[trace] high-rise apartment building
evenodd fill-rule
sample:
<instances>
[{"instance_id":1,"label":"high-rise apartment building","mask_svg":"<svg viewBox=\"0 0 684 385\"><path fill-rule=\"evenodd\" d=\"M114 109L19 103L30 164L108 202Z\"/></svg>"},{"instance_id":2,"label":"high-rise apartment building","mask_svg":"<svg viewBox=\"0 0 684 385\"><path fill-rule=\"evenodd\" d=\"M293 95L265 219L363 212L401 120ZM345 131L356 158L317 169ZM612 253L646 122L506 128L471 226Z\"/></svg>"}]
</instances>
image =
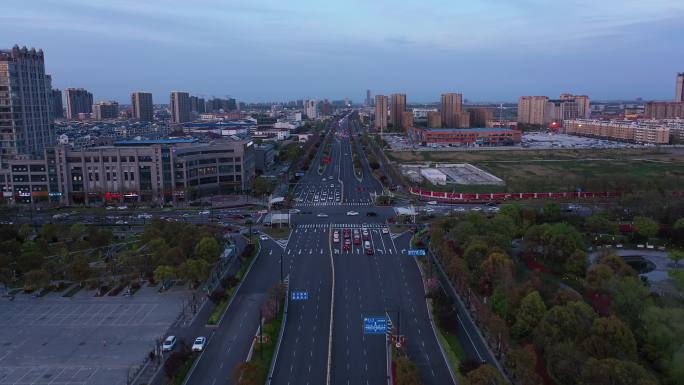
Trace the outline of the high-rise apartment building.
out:
<instances>
[{"instance_id":1,"label":"high-rise apartment building","mask_svg":"<svg viewBox=\"0 0 684 385\"><path fill-rule=\"evenodd\" d=\"M462 112L462 94L456 93L447 93L441 95L440 102L440 110L442 123L445 127L452 128L460 127L459 123L461 119L458 114Z\"/></svg>"},{"instance_id":2,"label":"high-rise apartment building","mask_svg":"<svg viewBox=\"0 0 684 385\"><path fill-rule=\"evenodd\" d=\"M475 108L468 108L467 111L469 113L470 127L479 128L483 128L487 127L487 122L493 120L493 113L490 108L480 107Z\"/></svg>"},{"instance_id":3,"label":"high-rise apartment building","mask_svg":"<svg viewBox=\"0 0 684 385\"><path fill-rule=\"evenodd\" d=\"M437 111L428 111L427 114L427 124L428 128L441 128L442 126L441 113Z\"/></svg>"},{"instance_id":4,"label":"high-rise apartment building","mask_svg":"<svg viewBox=\"0 0 684 385\"><path fill-rule=\"evenodd\" d=\"M671 119L684 118L684 102L648 102L645 106L644 114L651 119Z\"/></svg>"},{"instance_id":5,"label":"high-rise apartment building","mask_svg":"<svg viewBox=\"0 0 684 385\"><path fill-rule=\"evenodd\" d=\"M172 118L172 123L183 123L191 121L191 110L190 97L188 92L174 91L170 93L170 107Z\"/></svg>"},{"instance_id":6,"label":"high-rise apartment building","mask_svg":"<svg viewBox=\"0 0 684 385\"><path fill-rule=\"evenodd\" d=\"M383 95L375 95L375 117L374 126L376 130L383 131L387 129L388 117L388 100L387 96Z\"/></svg>"},{"instance_id":7,"label":"high-rise apartment building","mask_svg":"<svg viewBox=\"0 0 684 385\"><path fill-rule=\"evenodd\" d=\"M406 96L407 95L403 94L396 93L391 95L390 118L390 122L395 130L407 128L402 126L402 120L403 114L406 110Z\"/></svg>"},{"instance_id":8,"label":"high-rise apartment building","mask_svg":"<svg viewBox=\"0 0 684 385\"><path fill-rule=\"evenodd\" d=\"M114 119L118 118L119 108L118 102L112 101L102 101L97 103L92 106L92 119L98 121L105 120Z\"/></svg>"},{"instance_id":9,"label":"high-rise apartment building","mask_svg":"<svg viewBox=\"0 0 684 385\"><path fill-rule=\"evenodd\" d=\"M316 101L314 100L305 100L304 103L304 107L305 113L309 119L315 119L317 118L317 114Z\"/></svg>"},{"instance_id":10,"label":"high-rise apartment building","mask_svg":"<svg viewBox=\"0 0 684 385\"><path fill-rule=\"evenodd\" d=\"M676 79L676 87L675 98L675 102L684 102L684 72L682 73L678 73Z\"/></svg>"},{"instance_id":11,"label":"high-rise apartment building","mask_svg":"<svg viewBox=\"0 0 684 385\"><path fill-rule=\"evenodd\" d=\"M91 113L93 102L93 94L82 88L66 88L64 92L67 105L66 111L68 120L73 120L78 119L80 113Z\"/></svg>"},{"instance_id":12,"label":"high-rise apartment building","mask_svg":"<svg viewBox=\"0 0 684 385\"><path fill-rule=\"evenodd\" d=\"M57 89L52 89L52 104L53 118L63 118L64 114L63 103L62 98L62 94L61 90Z\"/></svg>"},{"instance_id":13,"label":"high-rise apartment building","mask_svg":"<svg viewBox=\"0 0 684 385\"><path fill-rule=\"evenodd\" d=\"M413 127L414 121L414 117L413 112L409 111L405 111L402 113L401 126L406 130L407 130L412 127Z\"/></svg>"},{"instance_id":14,"label":"high-rise apartment building","mask_svg":"<svg viewBox=\"0 0 684 385\"><path fill-rule=\"evenodd\" d=\"M153 104L152 93L136 91L131 94L131 102L133 115L133 119L145 122L149 122L153 121Z\"/></svg>"},{"instance_id":15,"label":"high-rise apartment building","mask_svg":"<svg viewBox=\"0 0 684 385\"><path fill-rule=\"evenodd\" d=\"M19 154L27 154L39 157L44 154L44 148L53 144L55 140L53 121L52 89L51 78L45 74L44 54L42 50L29 49L25 47L21 48L15 45L12 49L0 50L0 167L6 168L8 160Z\"/></svg>"},{"instance_id":16,"label":"high-rise apartment building","mask_svg":"<svg viewBox=\"0 0 684 385\"><path fill-rule=\"evenodd\" d=\"M202 98L195 96L190 96L191 110L193 112L198 114L202 114L206 112L206 104L204 98Z\"/></svg>"},{"instance_id":17,"label":"high-rise apartment building","mask_svg":"<svg viewBox=\"0 0 684 385\"><path fill-rule=\"evenodd\" d=\"M547 96L523 96L519 98L518 109L518 122L525 124L543 125L548 122L545 113L549 99Z\"/></svg>"},{"instance_id":18,"label":"high-rise apartment building","mask_svg":"<svg viewBox=\"0 0 684 385\"><path fill-rule=\"evenodd\" d=\"M367 89L366 93L365 106L368 107L372 106L372 101L371 90L369 89Z\"/></svg>"}]
</instances>

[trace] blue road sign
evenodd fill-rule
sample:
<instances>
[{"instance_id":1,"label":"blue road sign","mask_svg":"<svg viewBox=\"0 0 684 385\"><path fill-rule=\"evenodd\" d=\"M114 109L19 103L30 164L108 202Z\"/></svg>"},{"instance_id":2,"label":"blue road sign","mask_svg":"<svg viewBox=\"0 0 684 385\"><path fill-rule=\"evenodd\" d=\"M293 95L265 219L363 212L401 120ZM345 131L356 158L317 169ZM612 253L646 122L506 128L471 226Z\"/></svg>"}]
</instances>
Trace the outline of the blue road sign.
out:
<instances>
[{"instance_id":1,"label":"blue road sign","mask_svg":"<svg viewBox=\"0 0 684 385\"><path fill-rule=\"evenodd\" d=\"M426 254L424 249L411 249L409 250L408 251L408 255L411 256L425 256Z\"/></svg>"},{"instance_id":2,"label":"blue road sign","mask_svg":"<svg viewBox=\"0 0 684 385\"><path fill-rule=\"evenodd\" d=\"M300 177L304 176L306 174L303 172L297 172L296 171L295 176Z\"/></svg>"},{"instance_id":3,"label":"blue road sign","mask_svg":"<svg viewBox=\"0 0 684 385\"><path fill-rule=\"evenodd\" d=\"M363 322L364 334L386 334L387 330L387 317L364 317Z\"/></svg>"},{"instance_id":4,"label":"blue road sign","mask_svg":"<svg viewBox=\"0 0 684 385\"><path fill-rule=\"evenodd\" d=\"M291 299L294 301L299 301L308 300L308 292L304 291L293 291L291 294Z\"/></svg>"}]
</instances>

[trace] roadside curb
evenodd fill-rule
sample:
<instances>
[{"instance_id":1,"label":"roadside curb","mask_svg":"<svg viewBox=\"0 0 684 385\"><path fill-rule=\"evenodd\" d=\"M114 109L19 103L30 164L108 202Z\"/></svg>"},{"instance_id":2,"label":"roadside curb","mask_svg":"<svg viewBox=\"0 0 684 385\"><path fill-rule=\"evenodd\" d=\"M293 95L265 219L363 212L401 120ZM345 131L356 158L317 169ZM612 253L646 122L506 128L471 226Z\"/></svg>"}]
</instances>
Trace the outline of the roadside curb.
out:
<instances>
[{"instance_id":1,"label":"roadside curb","mask_svg":"<svg viewBox=\"0 0 684 385\"><path fill-rule=\"evenodd\" d=\"M218 321L216 325L206 325L207 327L218 328L222 323L232 304L234 300L237 296L241 287L246 280L253 266L257 260L260 256L261 252L261 244L259 241L257 251L249 266L237 287L234 293L231 297L222 315Z\"/></svg>"}]
</instances>

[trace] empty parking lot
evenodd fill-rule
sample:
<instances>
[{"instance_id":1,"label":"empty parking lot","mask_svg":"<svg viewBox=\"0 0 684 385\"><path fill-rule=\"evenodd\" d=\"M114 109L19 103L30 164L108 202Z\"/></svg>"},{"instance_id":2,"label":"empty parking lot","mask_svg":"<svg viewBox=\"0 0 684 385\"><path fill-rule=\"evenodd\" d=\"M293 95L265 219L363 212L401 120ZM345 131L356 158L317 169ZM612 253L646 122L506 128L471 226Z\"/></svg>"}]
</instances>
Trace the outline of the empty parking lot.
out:
<instances>
[{"instance_id":1,"label":"empty parking lot","mask_svg":"<svg viewBox=\"0 0 684 385\"><path fill-rule=\"evenodd\" d=\"M0 385L36 385L40 384L65 385L112 385L125 384L128 371L141 362L154 345L156 340L163 337L166 330L176 319L180 312L182 302L190 293L178 287L162 294L157 293L156 288L144 287L132 297L95 297L92 291L82 291L72 298L63 298L57 292L41 298L21 294L13 301L0 299Z\"/></svg>"}]
</instances>

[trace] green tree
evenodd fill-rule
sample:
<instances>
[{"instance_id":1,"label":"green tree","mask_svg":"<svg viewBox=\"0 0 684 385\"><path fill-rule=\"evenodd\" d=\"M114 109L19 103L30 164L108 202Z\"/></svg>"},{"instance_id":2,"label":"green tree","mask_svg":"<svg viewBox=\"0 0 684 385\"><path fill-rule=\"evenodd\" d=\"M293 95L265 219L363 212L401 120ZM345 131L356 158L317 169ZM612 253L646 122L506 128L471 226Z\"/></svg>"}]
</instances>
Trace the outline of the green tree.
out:
<instances>
[{"instance_id":1,"label":"green tree","mask_svg":"<svg viewBox=\"0 0 684 385\"><path fill-rule=\"evenodd\" d=\"M587 271L586 279L587 285L587 289L595 293L608 293L614 278L614 272L611 267L605 264L597 264L590 267Z\"/></svg>"},{"instance_id":2,"label":"green tree","mask_svg":"<svg viewBox=\"0 0 684 385\"><path fill-rule=\"evenodd\" d=\"M618 230L618 225L614 222L609 219L605 213L598 213L586 218L584 223L585 229L589 232L593 234L617 234Z\"/></svg>"},{"instance_id":3,"label":"green tree","mask_svg":"<svg viewBox=\"0 0 684 385\"><path fill-rule=\"evenodd\" d=\"M657 222L651 218L638 216L634 218L633 223L634 230L636 234L642 238L648 239L656 236L659 230L659 226Z\"/></svg>"},{"instance_id":4,"label":"green tree","mask_svg":"<svg viewBox=\"0 0 684 385\"><path fill-rule=\"evenodd\" d=\"M523 298L515 318L515 322L512 328L512 333L515 337L522 338L526 337L538 324L542 320L546 313L547 309L540 295L537 291L532 291Z\"/></svg>"},{"instance_id":5,"label":"green tree","mask_svg":"<svg viewBox=\"0 0 684 385\"><path fill-rule=\"evenodd\" d=\"M537 356L531 344L524 347L511 349L506 354L504 362L507 368L511 370L513 375L521 385L536 385L542 383L541 379L537 374L535 370L537 363Z\"/></svg>"},{"instance_id":6,"label":"green tree","mask_svg":"<svg viewBox=\"0 0 684 385\"><path fill-rule=\"evenodd\" d=\"M674 262L675 266L675 268L679 268L679 263L683 258L684 260L684 251L680 250L671 250L668 255L669 258Z\"/></svg>"},{"instance_id":7,"label":"green tree","mask_svg":"<svg viewBox=\"0 0 684 385\"><path fill-rule=\"evenodd\" d=\"M560 204L553 202L551 203L546 203L543 208L543 216L547 222L559 222L562 218Z\"/></svg>"},{"instance_id":8,"label":"green tree","mask_svg":"<svg viewBox=\"0 0 684 385\"><path fill-rule=\"evenodd\" d=\"M396 372L395 385L417 385L422 384L420 377L420 372L418 368L407 356L401 356L395 359L396 367Z\"/></svg>"},{"instance_id":9,"label":"green tree","mask_svg":"<svg viewBox=\"0 0 684 385\"><path fill-rule=\"evenodd\" d=\"M67 267L66 272L68 277L75 282L81 284L87 280L92 275L92 271L88 262L85 257L76 257Z\"/></svg>"},{"instance_id":10,"label":"green tree","mask_svg":"<svg viewBox=\"0 0 684 385\"><path fill-rule=\"evenodd\" d=\"M591 329L591 335L583 341L582 345L585 351L591 356L598 359L613 358L629 360L635 360L637 355L637 346L636 341L630 329L618 318L614 316L602 317L595 320Z\"/></svg>"},{"instance_id":11,"label":"green tree","mask_svg":"<svg viewBox=\"0 0 684 385\"><path fill-rule=\"evenodd\" d=\"M550 344L545 350L545 358L547 362L547 370L550 376L555 380L554 382L560 385L572 385L579 384L578 371L583 365L586 360L586 354L575 347L574 343L568 342Z\"/></svg>"},{"instance_id":12,"label":"green tree","mask_svg":"<svg viewBox=\"0 0 684 385\"><path fill-rule=\"evenodd\" d=\"M648 371L636 363L628 361L623 361L612 358L598 360L591 357L581 368L580 383L584 385L601 385L605 384L616 385L655 385L658 383Z\"/></svg>"},{"instance_id":13,"label":"green tree","mask_svg":"<svg viewBox=\"0 0 684 385\"><path fill-rule=\"evenodd\" d=\"M210 265L203 259L189 259L178 266L177 271L178 277L183 280L190 282L195 286L199 283L205 280L208 276L210 272Z\"/></svg>"},{"instance_id":14,"label":"green tree","mask_svg":"<svg viewBox=\"0 0 684 385\"><path fill-rule=\"evenodd\" d=\"M24 288L28 290L35 290L40 289L46 287L50 284L51 279L50 274L46 271L42 269L28 271L24 276Z\"/></svg>"},{"instance_id":15,"label":"green tree","mask_svg":"<svg viewBox=\"0 0 684 385\"><path fill-rule=\"evenodd\" d=\"M38 243L33 241L25 241L21 247L21 256L18 260L18 266L20 271L25 272L40 269L44 262L43 251Z\"/></svg>"},{"instance_id":16,"label":"green tree","mask_svg":"<svg viewBox=\"0 0 684 385\"><path fill-rule=\"evenodd\" d=\"M642 325L640 334L643 345L641 349L646 358L661 372L665 372L671 369L672 363L672 359L677 351L679 351L684 343L684 308L663 308L655 306L650 306L644 310L641 319Z\"/></svg>"},{"instance_id":17,"label":"green tree","mask_svg":"<svg viewBox=\"0 0 684 385\"><path fill-rule=\"evenodd\" d=\"M564 342L578 343L584 340L588 334L593 323L597 316L593 309L584 302L579 301L575 302L570 302L564 305L558 305L551 308L546 314L535 330L534 333L537 344L541 347L547 347L553 344Z\"/></svg>"},{"instance_id":18,"label":"green tree","mask_svg":"<svg viewBox=\"0 0 684 385\"><path fill-rule=\"evenodd\" d=\"M675 230L684 230L684 217L676 220L673 226Z\"/></svg>"},{"instance_id":19,"label":"green tree","mask_svg":"<svg viewBox=\"0 0 684 385\"><path fill-rule=\"evenodd\" d=\"M617 280L612 290L612 307L619 317L629 325L632 330L638 330L641 318L643 311L653 304L649 289L643 284L639 278L635 277L624 277Z\"/></svg>"},{"instance_id":20,"label":"green tree","mask_svg":"<svg viewBox=\"0 0 684 385\"><path fill-rule=\"evenodd\" d=\"M18 235L20 239L24 241L28 240L33 233L33 229L30 225L26 224L24 224L19 228L18 233Z\"/></svg>"},{"instance_id":21,"label":"green tree","mask_svg":"<svg viewBox=\"0 0 684 385\"><path fill-rule=\"evenodd\" d=\"M69 234L70 238L74 241L80 240L85 236L87 231L87 227L83 224L73 224L69 229Z\"/></svg>"},{"instance_id":22,"label":"green tree","mask_svg":"<svg viewBox=\"0 0 684 385\"><path fill-rule=\"evenodd\" d=\"M154 271L154 277L155 281L159 282L163 282L167 280L175 278L176 274L176 273L175 269L171 266L165 265L159 265Z\"/></svg>"},{"instance_id":23,"label":"green tree","mask_svg":"<svg viewBox=\"0 0 684 385\"><path fill-rule=\"evenodd\" d=\"M220 253L220 247L218 243L215 238L211 237L203 237L200 241L195 248L194 253L196 258L200 258L210 263L215 263Z\"/></svg>"},{"instance_id":24,"label":"green tree","mask_svg":"<svg viewBox=\"0 0 684 385\"><path fill-rule=\"evenodd\" d=\"M465 381L467 385L504 385L508 384L508 383L498 370L490 365L486 364L480 366L476 369L469 372L466 376L466 381Z\"/></svg>"}]
</instances>

